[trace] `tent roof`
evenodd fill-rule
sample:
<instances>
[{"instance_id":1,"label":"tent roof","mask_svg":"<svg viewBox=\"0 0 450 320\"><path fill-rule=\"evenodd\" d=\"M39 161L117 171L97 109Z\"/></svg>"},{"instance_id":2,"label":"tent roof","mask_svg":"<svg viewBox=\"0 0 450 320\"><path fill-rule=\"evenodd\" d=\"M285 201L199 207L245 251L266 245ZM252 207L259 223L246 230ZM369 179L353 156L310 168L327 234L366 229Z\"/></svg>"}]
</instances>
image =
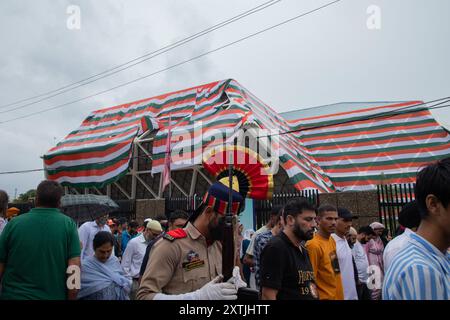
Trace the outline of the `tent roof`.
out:
<instances>
[{"instance_id":1,"label":"tent roof","mask_svg":"<svg viewBox=\"0 0 450 320\"><path fill-rule=\"evenodd\" d=\"M184 140L179 143L173 143L171 168L180 169L201 163L202 153L205 149L230 140L236 132L248 125L255 127L283 132L273 136L279 138L279 157L280 163L297 189L318 189L322 192L331 192L337 190L362 190L374 188L379 183L396 183L413 182L418 168L428 162L450 155L450 136L433 118L425 105L416 106L420 101L393 103L356 103L348 106L344 103L288 113L285 119L234 80L228 79L92 112L82 123L78 129L73 131L44 156L44 164L49 178L74 187L101 187L117 180L128 171L134 138L147 131L154 131L152 173L163 171L169 118L172 122L172 141ZM203 130L198 130L201 122Z\"/></svg>"},{"instance_id":2,"label":"tent roof","mask_svg":"<svg viewBox=\"0 0 450 320\"><path fill-rule=\"evenodd\" d=\"M308 117L319 116L335 113L342 112L354 111L367 108L385 106L400 103L410 102L408 101L373 101L371 102L344 102L336 103L325 105L312 107L302 108L297 109L280 113L281 116L288 120L295 120Z\"/></svg>"}]
</instances>

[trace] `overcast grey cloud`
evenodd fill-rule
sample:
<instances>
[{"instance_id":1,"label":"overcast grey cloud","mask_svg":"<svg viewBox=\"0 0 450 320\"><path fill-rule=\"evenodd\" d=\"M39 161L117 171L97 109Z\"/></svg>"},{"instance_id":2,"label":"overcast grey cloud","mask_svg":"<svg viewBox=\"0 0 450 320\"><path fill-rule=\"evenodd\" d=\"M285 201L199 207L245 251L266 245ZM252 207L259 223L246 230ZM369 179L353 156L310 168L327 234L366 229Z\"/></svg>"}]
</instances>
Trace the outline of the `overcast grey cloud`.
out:
<instances>
[{"instance_id":1,"label":"overcast grey cloud","mask_svg":"<svg viewBox=\"0 0 450 320\"><path fill-rule=\"evenodd\" d=\"M446 0L343 0L337 4L243 42L177 68L96 97L36 116L0 125L0 172L43 167L40 156L72 130L93 110L227 78L235 79L279 112L345 101L371 101L432 100L450 95L449 90L450 22L447 15L450 10L450 2ZM57 1L5 0L0 2L0 37L1 45L0 84L0 105L38 94L87 77L181 39L265 2L265 0L161 0ZM84 97L172 65L329 2L325 0L283 0L278 4L160 56L118 74L24 109L0 115L2 121ZM13 196L35 187L44 174L43 173L0 175L0 186ZM81 11L81 30L68 30L66 9L71 5L77 5ZM368 30L366 23L368 18L367 7L377 5L381 11L381 30ZM450 128L450 108L432 111L438 121Z\"/></svg>"}]
</instances>

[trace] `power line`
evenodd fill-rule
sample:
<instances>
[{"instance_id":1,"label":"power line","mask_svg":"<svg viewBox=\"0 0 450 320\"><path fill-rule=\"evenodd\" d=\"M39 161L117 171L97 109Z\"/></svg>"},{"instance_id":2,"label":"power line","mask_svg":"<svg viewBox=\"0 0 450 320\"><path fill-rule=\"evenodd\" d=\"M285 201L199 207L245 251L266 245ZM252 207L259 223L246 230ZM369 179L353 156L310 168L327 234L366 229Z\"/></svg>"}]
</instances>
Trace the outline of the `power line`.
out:
<instances>
[{"instance_id":1,"label":"power line","mask_svg":"<svg viewBox=\"0 0 450 320\"><path fill-rule=\"evenodd\" d=\"M41 168L43 169L32 169L28 170L14 171L0 172L0 175L10 174L27 173L40 171L44 171L45 169Z\"/></svg>"},{"instance_id":2,"label":"power line","mask_svg":"<svg viewBox=\"0 0 450 320\"><path fill-rule=\"evenodd\" d=\"M431 108L434 109L439 109L443 108L450 107L450 103L449 105L437 106L439 107Z\"/></svg>"},{"instance_id":3,"label":"power line","mask_svg":"<svg viewBox=\"0 0 450 320\"><path fill-rule=\"evenodd\" d=\"M73 83L61 87L38 95L0 106L0 109L3 108L45 96L47 97L10 109L4 111L0 111L0 114L22 109L46 100L84 86L102 79L106 78L137 65L161 55L174 49L221 28L267 8L281 1L282 0L272 0L253 8L202 31L154 51L141 56L99 73Z\"/></svg>"},{"instance_id":4,"label":"power line","mask_svg":"<svg viewBox=\"0 0 450 320\"><path fill-rule=\"evenodd\" d=\"M282 22L249 35L227 44L211 50L205 52L192 58L183 61L178 63L132 80L121 84L111 88L86 96L82 98L78 99L39 111L22 116L10 119L5 121L1 121L0 124L26 118L60 108L103 94L139 81L153 76L158 74L175 68L193 61L201 58L207 55L221 50L236 44L283 25L305 16L313 13L339 2L343 0L336 0L331 2L317 8L301 14L286 20Z\"/></svg>"},{"instance_id":5,"label":"power line","mask_svg":"<svg viewBox=\"0 0 450 320\"><path fill-rule=\"evenodd\" d=\"M307 128L298 129L270 135L262 137L257 137L257 139L261 138L265 138L274 136L287 134L302 131L304 131L321 128L343 124L350 122L356 122L376 118L377 116L368 116L361 119L354 120L350 121L344 121L336 123ZM429 110L450 107L450 104L444 105L440 104L450 102L450 97L445 97L447 98L443 98L427 102L417 104L394 110L396 112L409 108L416 107L430 103L433 103L438 101L445 100L444 102L437 103L432 106L427 108ZM44 171L43 167L42 169L35 169L18 171L0 172L0 175L9 174L26 173L40 171ZM129 158L131 160L137 158L142 158L148 160L148 156L137 156ZM396 113L389 115L383 115L383 117L390 116L395 116ZM106 161L102 162L95 163L100 164L108 162Z\"/></svg>"}]
</instances>

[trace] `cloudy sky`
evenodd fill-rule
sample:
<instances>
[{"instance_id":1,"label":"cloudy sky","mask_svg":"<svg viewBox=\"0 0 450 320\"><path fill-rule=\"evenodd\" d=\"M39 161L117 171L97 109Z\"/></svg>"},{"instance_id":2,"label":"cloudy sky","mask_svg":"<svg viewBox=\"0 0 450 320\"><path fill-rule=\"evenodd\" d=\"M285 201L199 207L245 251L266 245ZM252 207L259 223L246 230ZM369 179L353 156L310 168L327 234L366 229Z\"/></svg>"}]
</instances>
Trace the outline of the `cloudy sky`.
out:
<instances>
[{"instance_id":1,"label":"cloudy sky","mask_svg":"<svg viewBox=\"0 0 450 320\"><path fill-rule=\"evenodd\" d=\"M173 65L330 2L332 0L283 0L261 11L169 52L110 77L25 108L8 112L3 111L25 104L3 107L9 103L34 96L88 77L177 41L264 3L269 0L107 0L103 1L83 0L1 0L0 5L0 107L0 172L42 168L41 156L73 129L93 110L227 78L233 78L279 112L346 101L377 101L432 100L449 96L450 40L450 0L343 0L322 10L192 62L113 91L36 116L10 121L15 118L78 99ZM0 174L0 188L7 190L11 197L35 187L43 177L43 172L22 174ZM372 16L366 11L374 4L380 11L380 29L369 29L366 22ZM450 108L432 111L439 123L450 128ZM80 9L80 29L73 29L76 14L69 10L72 5Z\"/></svg>"}]
</instances>

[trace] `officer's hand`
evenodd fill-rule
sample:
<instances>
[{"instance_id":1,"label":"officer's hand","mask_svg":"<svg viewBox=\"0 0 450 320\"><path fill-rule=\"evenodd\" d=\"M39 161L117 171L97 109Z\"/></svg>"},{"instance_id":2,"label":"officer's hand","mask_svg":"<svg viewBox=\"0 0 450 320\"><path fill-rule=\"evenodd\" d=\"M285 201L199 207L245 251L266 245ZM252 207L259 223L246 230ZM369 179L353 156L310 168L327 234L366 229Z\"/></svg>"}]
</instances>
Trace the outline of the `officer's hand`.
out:
<instances>
[{"instance_id":1,"label":"officer's hand","mask_svg":"<svg viewBox=\"0 0 450 320\"><path fill-rule=\"evenodd\" d=\"M235 284L227 282L222 282L224 276L220 275L208 283L198 290L197 289L196 293L198 300L237 300L237 290Z\"/></svg>"},{"instance_id":2,"label":"officer's hand","mask_svg":"<svg viewBox=\"0 0 450 320\"><path fill-rule=\"evenodd\" d=\"M236 289L237 290L242 287L247 287L247 283L243 281L240 275L240 270L238 266L236 266L233 268L232 277L226 282L230 283L234 284L234 285Z\"/></svg>"}]
</instances>

